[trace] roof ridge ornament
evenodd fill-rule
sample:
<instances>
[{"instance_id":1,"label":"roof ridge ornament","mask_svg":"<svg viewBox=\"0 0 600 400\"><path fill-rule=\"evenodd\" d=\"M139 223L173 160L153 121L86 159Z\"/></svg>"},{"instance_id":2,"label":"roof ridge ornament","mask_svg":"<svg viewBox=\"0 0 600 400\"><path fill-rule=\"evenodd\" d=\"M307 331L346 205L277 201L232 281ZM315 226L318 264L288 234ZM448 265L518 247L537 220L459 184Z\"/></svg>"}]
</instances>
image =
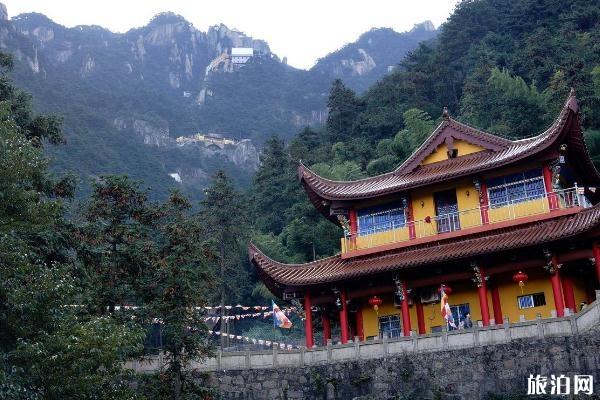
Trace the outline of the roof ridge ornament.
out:
<instances>
[{"instance_id":1,"label":"roof ridge ornament","mask_svg":"<svg viewBox=\"0 0 600 400\"><path fill-rule=\"evenodd\" d=\"M571 87L569 97L565 105L575 113L579 113L579 108L578 103L576 97L576 93L574 87Z\"/></svg>"},{"instance_id":2,"label":"roof ridge ornament","mask_svg":"<svg viewBox=\"0 0 600 400\"><path fill-rule=\"evenodd\" d=\"M442 118L446 120L449 120L450 117L449 116L448 110L447 106L444 106L443 109Z\"/></svg>"}]
</instances>

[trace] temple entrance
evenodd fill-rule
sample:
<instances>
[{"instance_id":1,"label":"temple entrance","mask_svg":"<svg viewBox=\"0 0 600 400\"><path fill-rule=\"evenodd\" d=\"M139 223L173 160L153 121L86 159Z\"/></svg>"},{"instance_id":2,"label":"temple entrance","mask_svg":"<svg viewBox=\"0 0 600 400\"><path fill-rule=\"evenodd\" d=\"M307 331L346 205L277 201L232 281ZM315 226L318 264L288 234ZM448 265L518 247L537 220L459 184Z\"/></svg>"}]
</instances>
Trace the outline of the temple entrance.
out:
<instances>
[{"instance_id":1,"label":"temple entrance","mask_svg":"<svg viewBox=\"0 0 600 400\"><path fill-rule=\"evenodd\" d=\"M454 189L434 193L434 198L436 211L437 233L445 233L460 230L460 221L458 213L458 207L456 193Z\"/></svg>"}]
</instances>

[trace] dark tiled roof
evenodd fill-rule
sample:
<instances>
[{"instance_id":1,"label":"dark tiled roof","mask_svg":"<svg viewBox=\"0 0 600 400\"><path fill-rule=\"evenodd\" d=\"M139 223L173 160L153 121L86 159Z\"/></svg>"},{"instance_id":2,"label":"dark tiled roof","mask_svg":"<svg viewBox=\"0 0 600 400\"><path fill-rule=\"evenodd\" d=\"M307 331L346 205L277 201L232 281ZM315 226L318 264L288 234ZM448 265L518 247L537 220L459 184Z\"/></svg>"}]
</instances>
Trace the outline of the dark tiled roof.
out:
<instances>
[{"instance_id":1,"label":"dark tiled roof","mask_svg":"<svg viewBox=\"0 0 600 400\"><path fill-rule=\"evenodd\" d=\"M323 200L355 200L371 198L403 191L430 184L482 172L509 165L540 153L561 141L568 143L570 153L579 163L583 163L591 181L600 182L600 175L589 159L579 123L578 106L573 93L566 102L559 116L550 128L535 137L513 141L478 130L447 117L415 153L394 171L380 175L355 181L333 181L319 176L303 164L298 167L299 177L313 203L327 216ZM449 136L470 141L480 145L487 150L426 165L418 164Z\"/></svg>"},{"instance_id":2,"label":"dark tiled roof","mask_svg":"<svg viewBox=\"0 0 600 400\"><path fill-rule=\"evenodd\" d=\"M600 204L574 214L522 225L499 229L492 231L418 245L383 252L371 255L342 259L339 255L304 264L283 264L266 257L254 244L249 244L249 255L250 259L267 285L274 293L281 294L286 286L297 287L341 281L376 274L471 257L552 242L584 233L600 226Z\"/></svg>"}]
</instances>

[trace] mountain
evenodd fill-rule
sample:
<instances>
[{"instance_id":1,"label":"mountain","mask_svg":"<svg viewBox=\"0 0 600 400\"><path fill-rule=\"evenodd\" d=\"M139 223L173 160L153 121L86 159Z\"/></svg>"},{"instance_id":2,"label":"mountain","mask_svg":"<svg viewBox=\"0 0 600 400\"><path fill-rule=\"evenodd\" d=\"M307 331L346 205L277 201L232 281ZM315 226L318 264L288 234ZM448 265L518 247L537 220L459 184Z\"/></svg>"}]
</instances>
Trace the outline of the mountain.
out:
<instances>
[{"instance_id":1,"label":"mountain","mask_svg":"<svg viewBox=\"0 0 600 400\"><path fill-rule=\"evenodd\" d=\"M199 197L208 178L217 168L224 168L242 185L247 185L258 164L258 150L273 133L290 139L301 126L322 124L327 116L326 103L332 78L340 76L360 85L380 79L387 70L387 65L396 63L423 38L432 36L431 24L400 35L390 30L375 30L363 35L354 47L362 51L369 51L377 67L361 72L360 79L352 79L352 74L338 68L336 62L342 63L355 57L345 48L327 57L310 71L292 68L271 52L268 44L222 24L210 27L207 32L199 31L181 16L171 13L160 13L145 26L122 33L114 33L97 26L79 26L67 28L38 13L23 14L8 20L6 12L0 12L0 48L15 55L15 66L12 76L19 85L34 96L36 111L64 115L67 145L57 150L55 167L59 170L74 170L82 177L83 187L89 179L105 173L126 173L151 185L159 195L165 195L172 186L180 186L195 198ZM241 57L234 52L251 52ZM382 50L388 46L388 55Z\"/></svg>"},{"instance_id":2,"label":"mountain","mask_svg":"<svg viewBox=\"0 0 600 400\"><path fill-rule=\"evenodd\" d=\"M437 36L437 31L430 20L416 25L408 32L400 33L388 28L381 28L373 29L361 35L357 41L349 44L338 50L320 59L310 71L326 76L330 80L338 78L343 80L347 86L358 92L363 92L384 75L393 71L408 53L416 48L420 42L432 39Z\"/></svg>"}]
</instances>

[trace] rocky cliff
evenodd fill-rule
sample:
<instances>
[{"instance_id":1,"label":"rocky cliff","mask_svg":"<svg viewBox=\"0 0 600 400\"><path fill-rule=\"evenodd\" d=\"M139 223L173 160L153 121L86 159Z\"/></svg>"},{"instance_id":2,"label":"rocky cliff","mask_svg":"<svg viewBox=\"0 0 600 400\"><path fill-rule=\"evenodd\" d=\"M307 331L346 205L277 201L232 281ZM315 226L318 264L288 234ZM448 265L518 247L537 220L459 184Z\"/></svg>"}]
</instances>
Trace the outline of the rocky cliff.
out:
<instances>
[{"instance_id":1,"label":"rocky cliff","mask_svg":"<svg viewBox=\"0 0 600 400\"><path fill-rule=\"evenodd\" d=\"M212 26L205 32L199 30L181 16L171 13L158 14L147 25L122 33L114 33L97 26L64 27L41 14L29 13L8 19L5 7L0 6L0 49L14 55L15 67L11 74L18 85L33 95L37 111L62 114L65 118L65 129L68 145L59 150L60 168L78 171L85 182L87 177L110 172L124 172L146 181L163 194L176 182L169 174L178 169L196 171L192 175L197 177L210 175L215 168L225 168L237 177L239 182L247 182L257 165L256 147L273 134L291 138L302 125L322 125L327 115L326 104L331 78L338 76L377 80L386 70L379 67L390 63L371 47L361 44L355 55L349 56L340 53L341 61L307 71L292 68L271 52L267 43L223 24ZM228 150L211 151L195 146L189 151L173 144L176 137L190 135L196 132L211 132L239 139L238 145ZM252 47L253 55L245 64L232 68L231 48ZM392 40L385 43L391 49L403 44ZM396 63L405 53L403 46ZM405 37L397 33L400 42ZM417 43L411 39L410 47Z\"/></svg>"}]
</instances>

